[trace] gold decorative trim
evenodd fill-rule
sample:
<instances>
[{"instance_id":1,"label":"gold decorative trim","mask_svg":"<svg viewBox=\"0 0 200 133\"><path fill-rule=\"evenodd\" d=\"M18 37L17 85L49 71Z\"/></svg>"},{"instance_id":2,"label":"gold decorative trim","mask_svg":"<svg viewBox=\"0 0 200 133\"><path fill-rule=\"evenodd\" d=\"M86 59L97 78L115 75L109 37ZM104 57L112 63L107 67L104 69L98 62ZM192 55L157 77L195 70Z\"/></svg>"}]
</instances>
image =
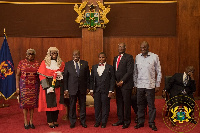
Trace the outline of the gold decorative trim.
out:
<instances>
[{"instance_id":1,"label":"gold decorative trim","mask_svg":"<svg viewBox=\"0 0 200 133\"><path fill-rule=\"evenodd\" d=\"M71 5L80 4L82 3L77 3L63 2L16 2L4 1L0 1L0 4L17 4L32 5Z\"/></svg>"},{"instance_id":2,"label":"gold decorative trim","mask_svg":"<svg viewBox=\"0 0 200 133\"><path fill-rule=\"evenodd\" d=\"M78 3L62 2L16 2L4 1L0 1L0 4L16 4L31 5L70 5L81 4L83 3ZM122 2L104 2L104 4L162 4L173 3L177 3L177 1L124 1Z\"/></svg>"},{"instance_id":3,"label":"gold decorative trim","mask_svg":"<svg viewBox=\"0 0 200 133\"><path fill-rule=\"evenodd\" d=\"M124 1L122 2L104 2L104 4L162 4L173 3L177 3L177 1Z\"/></svg>"},{"instance_id":4,"label":"gold decorative trim","mask_svg":"<svg viewBox=\"0 0 200 133\"><path fill-rule=\"evenodd\" d=\"M0 92L1 96L6 100L8 100L13 96L14 96L16 92L13 93L10 97L6 98L3 94L3 93Z\"/></svg>"}]
</instances>

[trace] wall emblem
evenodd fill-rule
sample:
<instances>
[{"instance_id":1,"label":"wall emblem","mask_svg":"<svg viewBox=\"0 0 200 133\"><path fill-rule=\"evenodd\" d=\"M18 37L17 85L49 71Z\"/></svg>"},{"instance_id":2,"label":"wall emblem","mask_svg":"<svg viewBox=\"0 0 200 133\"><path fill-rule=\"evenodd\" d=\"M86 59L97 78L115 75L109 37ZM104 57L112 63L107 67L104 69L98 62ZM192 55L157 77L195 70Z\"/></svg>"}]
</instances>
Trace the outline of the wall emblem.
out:
<instances>
[{"instance_id":1,"label":"wall emblem","mask_svg":"<svg viewBox=\"0 0 200 133\"><path fill-rule=\"evenodd\" d=\"M8 75L12 75L13 74L13 70L12 72L11 68L9 68L7 63L5 62L7 61L3 61L2 63L1 61L0 68L0 77L3 79L7 77Z\"/></svg>"},{"instance_id":2,"label":"wall emblem","mask_svg":"<svg viewBox=\"0 0 200 133\"><path fill-rule=\"evenodd\" d=\"M87 5L88 1L84 1L79 7L77 4L74 6L74 10L78 13L78 16L75 21L81 25L78 27L84 28L88 28L89 31L96 31L96 28L103 28L107 27L104 25L107 24L109 21L106 16L106 14L110 12L110 6L106 7L99 1L95 2L98 4L96 5L92 4L87 6L89 6L89 8L86 12L86 10L84 10ZM98 10L100 11L97 11Z\"/></svg>"},{"instance_id":3,"label":"wall emblem","mask_svg":"<svg viewBox=\"0 0 200 133\"><path fill-rule=\"evenodd\" d=\"M184 95L178 95L180 96L176 96L168 100L163 108L162 116L165 124L168 128L174 132L184 133L189 132L196 127L200 117L200 111L197 103L192 99L191 98Z\"/></svg>"}]
</instances>

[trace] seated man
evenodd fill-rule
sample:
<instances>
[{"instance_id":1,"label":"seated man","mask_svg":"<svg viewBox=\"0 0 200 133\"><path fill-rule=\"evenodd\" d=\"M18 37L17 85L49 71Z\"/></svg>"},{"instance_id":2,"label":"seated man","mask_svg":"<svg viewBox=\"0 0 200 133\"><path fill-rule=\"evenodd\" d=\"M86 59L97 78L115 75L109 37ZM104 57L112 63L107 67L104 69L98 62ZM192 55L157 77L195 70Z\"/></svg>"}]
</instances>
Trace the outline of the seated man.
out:
<instances>
[{"instance_id":1,"label":"seated man","mask_svg":"<svg viewBox=\"0 0 200 133\"><path fill-rule=\"evenodd\" d=\"M174 99L170 101L174 102L173 103L171 108L175 108L177 106L181 105L181 104L188 107L192 109L192 113L191 111L190 116L193 114L194 110L195 103L194 100L193 94L196 90L196 88L195 81L193 76L194 70L195 70L193 66L187 66L184 73L178 73L174 74L163 91L163 95L164 97L167 91L170 95L171 96L169 97ZM196 121L194 119L190 119L190 122L196 124ZM176 124L174 123L172 122L172 124ZM189 103L191 104L188 104Z\"/></svg>"}]
</instances>

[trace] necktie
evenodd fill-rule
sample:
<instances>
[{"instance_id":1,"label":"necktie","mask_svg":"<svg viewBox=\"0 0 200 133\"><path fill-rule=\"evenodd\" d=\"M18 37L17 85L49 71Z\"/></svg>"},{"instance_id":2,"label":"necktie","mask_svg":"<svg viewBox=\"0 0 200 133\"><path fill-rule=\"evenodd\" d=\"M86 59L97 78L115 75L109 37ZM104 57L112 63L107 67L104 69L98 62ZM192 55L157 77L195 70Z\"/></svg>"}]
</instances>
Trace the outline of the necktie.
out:
<instances>
[{"instance_id":1,"label":"necktie","mask_svg":"<svg viewBox=\"0 0 200 133\"><path fill-rule=\"evenodd\" d=\"M80 71L77 61L76 64L76 70L79 77L79 71L80 73L79 69Z\"/></svg>"},{"instance_id":2,"label":"necktie","mask_svg":"<svg viewBox=\"0 0 200 133\"><path fill-rule=\"evenodd\" d=\"M186 86L188 82L188 76L186 76L183 83L184 83L184 86Z\"/></svg>"},{"instance_id":3,"label":"necktie","mask_svg":"<svg viewBox=\"0 0 200 133\"><path fill-rule=\"evenodd\" d=\"M100 63L99 66L103 66L105 65Z\"/></svg>"},{"instance_id":4,"label":"necktie","mask_svg":"<svg viewBox=\"0 0 200 133\"><path fill-rule=\"evenodd\" d=\"M117 61L117 68L118 70L118 66L120 61L121 55L119 55Z\"/></svg>"}]
</instances>

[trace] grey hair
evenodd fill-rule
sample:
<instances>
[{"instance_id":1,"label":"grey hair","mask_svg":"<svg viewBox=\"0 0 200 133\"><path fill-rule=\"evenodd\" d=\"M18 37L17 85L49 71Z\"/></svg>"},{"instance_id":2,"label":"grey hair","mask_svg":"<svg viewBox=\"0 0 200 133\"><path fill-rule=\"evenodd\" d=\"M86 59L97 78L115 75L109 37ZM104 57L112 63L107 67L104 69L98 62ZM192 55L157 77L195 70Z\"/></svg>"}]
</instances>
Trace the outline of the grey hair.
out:
<instances>
[{"instance_id":1,"label":"grey hair","mask_svg":"<svg viewBox=\"0 0 200 133\"><path fill-rule=\"evenodd\" d=\"M51 52L52 51L57 51L58 54L57 59L57 66L60 67L62 62L62 61L59 55L59 50L55 47L50 47L48 50L47 54L44 60L45 60L45 64L48 66L52 65L51 64L51 54L50 56Z\"/></svg>"},{"instance_id":2,"label":"grey hair","mask_svg":"<svg viewBox=\"0 0 200 133\"><path fill-rule=\"evenodd\" d=\"M29 49L28 48L26 53L28 56L29 51L35 52L34 53L34 55L36 55L36 51L34 49L30 48Z\"/></svg>"}]
</instances>

